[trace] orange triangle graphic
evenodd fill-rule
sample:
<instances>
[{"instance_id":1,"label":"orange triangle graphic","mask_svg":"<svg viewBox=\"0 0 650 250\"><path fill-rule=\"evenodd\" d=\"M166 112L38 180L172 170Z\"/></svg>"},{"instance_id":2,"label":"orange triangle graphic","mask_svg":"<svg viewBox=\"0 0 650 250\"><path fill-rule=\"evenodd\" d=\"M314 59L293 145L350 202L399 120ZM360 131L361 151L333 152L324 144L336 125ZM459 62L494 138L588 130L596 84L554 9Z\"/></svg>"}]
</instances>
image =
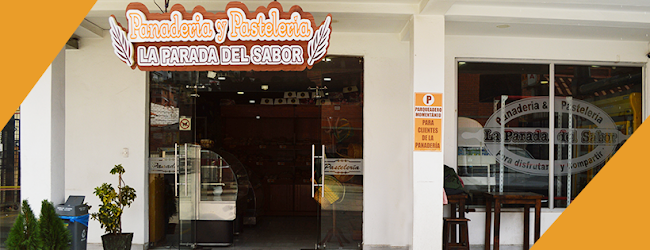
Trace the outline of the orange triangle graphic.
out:
<instances>
[{"instance_id":1,"label":"orange triangle graphic","mask_svg":"<svg viewBox=\"0 0 650 250\"><path fill-rule=\"evenodd\" d=\"M0 122L4 125L17 109L52 61L63 47L97 0L65 0L61 1L37 0L35 1L3 1L3 13L0 17L0 21L3 25L3 34L0 43L3 52L0 67L0 74L3 78L0 84Z\"/></svg>"},{"instance_id":2,"label":"orange triangle graphic","mask_svg":"<svg viewBox=\"0 0 650 250\"><path fill-rule=\"evenodd\" d=\"M536 250L573 249L647 249L645 240L648 236L647 226L650 222L650 216L646 215L644 211L646 207L644 195L650 173L650 169L646 156L648 147L647 142L650 137L650 125L643 123L609 161L604 167L551 226L531 249Z\"/></svg>"}]
</instances>

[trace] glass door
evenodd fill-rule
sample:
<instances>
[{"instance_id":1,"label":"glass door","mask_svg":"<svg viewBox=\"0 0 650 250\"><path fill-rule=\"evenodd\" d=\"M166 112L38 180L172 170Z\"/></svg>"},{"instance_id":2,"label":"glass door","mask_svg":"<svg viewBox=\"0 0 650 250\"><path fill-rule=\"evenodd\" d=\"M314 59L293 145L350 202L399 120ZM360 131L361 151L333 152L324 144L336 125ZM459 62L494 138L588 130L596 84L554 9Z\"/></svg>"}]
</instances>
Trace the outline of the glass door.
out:
<instances>
[{"instance_id":1,"label":"glass door","mask_svg":"<svg viewBox=\"0 0 650 250\"><path fill-rule=\"evenodd\" d=\"M314 182L313 197L319 204L318 217L318 236L317 249L362 249L363 179L363 129L362 107L361 103L339 104L326 104L322 101L320 106L321 118L321 145L312 145Z\"/></svg>"},{"instance_id":2,"label":"glass door","mask_svg":"<svg viewBox=\"0 0 650 250\"><path fill-rule=\"evenodd\" d=\"M182 145L177 145L175 150L176 154L177 164L175 176L177 189L176 194L178 201L179 230L177 231L179 242L178 249L193 249L196 244L196 228L198 197L198 171L200 167L200 154L201 150L200 146L192 144L184 144Z\"/></svg>"}]
</instances>

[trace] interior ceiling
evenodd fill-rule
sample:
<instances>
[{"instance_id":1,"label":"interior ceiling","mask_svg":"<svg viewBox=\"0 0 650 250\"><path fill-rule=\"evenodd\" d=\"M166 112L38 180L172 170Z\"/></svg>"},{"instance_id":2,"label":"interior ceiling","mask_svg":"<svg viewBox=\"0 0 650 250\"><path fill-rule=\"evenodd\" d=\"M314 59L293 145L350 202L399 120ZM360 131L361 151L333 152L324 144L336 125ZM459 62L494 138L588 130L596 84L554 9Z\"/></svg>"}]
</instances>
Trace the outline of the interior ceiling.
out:
<instances>
[{"instance_id":1,"label":"interior ceiling","mask_svg":"<svg viewBox=\"0 0 650 250\"><path fill-rule=\"evenodd\" d=\"M446 15L446 35L462 35L557 38L618 40L631 41L650 41L650 1L644 0L305 0L293 1L280 1L285 9L295 5L301 6L304 11L312 13L317 24L323 21L326 14L331 13L334 20L332 26L333 30L339 32L384 33L402 34L412 16L420 14L425 15ZM85 38L84 27L95 25L102 29L109 29L108 16L115 15L120 23L127 24L124 15L126 6L135 0L97 0L97 2L75 34ZM169 8L175 4L182 4L188 11L201 4L208 12L223 12L228 1L171 0ZM161 12L155 3L164 9L164 0L141 1L153 12ZM267 5L271 1L245 0L243 2L251 9Z\"/></svg>"}]
</instances>

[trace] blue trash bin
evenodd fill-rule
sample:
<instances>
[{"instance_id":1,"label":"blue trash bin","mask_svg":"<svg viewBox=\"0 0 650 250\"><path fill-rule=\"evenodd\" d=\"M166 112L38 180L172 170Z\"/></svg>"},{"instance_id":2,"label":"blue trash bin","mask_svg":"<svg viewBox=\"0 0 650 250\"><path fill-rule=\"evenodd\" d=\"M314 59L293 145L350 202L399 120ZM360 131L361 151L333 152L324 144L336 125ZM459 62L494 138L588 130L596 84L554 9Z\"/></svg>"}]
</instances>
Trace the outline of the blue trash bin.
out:
<instances>
[{"instance_id":1,"label":"blue trash bin","mask_svg":"<svg viewBox=\"0 0 650 250\"><path fill-rule=\"evenodd\" d=\"M84 196L69 196L69 197L65 204L61 204L56 207L57 213L67 226L67 228L71 234L71 250L86 250L87 246L87 238L89 215L87 206L83 204Z\"/></svg>"}]
</instances>

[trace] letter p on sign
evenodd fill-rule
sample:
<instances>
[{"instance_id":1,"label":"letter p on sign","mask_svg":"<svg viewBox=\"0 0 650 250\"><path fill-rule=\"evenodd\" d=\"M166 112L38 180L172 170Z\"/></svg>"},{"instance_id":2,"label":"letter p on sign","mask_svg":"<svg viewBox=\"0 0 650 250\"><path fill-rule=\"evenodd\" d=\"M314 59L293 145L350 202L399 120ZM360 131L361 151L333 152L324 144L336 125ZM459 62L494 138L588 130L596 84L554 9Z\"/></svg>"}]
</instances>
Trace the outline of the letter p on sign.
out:
<instances>
[{"instance_id":1,"label":"letter p on sign","mask_svg":"<svg viewBox=\"0 0 650 250\"><path fill-rule=\"evenodd\" d=\"M431 106L435 101L435 99L433 95L431 94L428 94L424 95L423 99L423 103L428 106Z\"/></svg>"}]
</instances>

